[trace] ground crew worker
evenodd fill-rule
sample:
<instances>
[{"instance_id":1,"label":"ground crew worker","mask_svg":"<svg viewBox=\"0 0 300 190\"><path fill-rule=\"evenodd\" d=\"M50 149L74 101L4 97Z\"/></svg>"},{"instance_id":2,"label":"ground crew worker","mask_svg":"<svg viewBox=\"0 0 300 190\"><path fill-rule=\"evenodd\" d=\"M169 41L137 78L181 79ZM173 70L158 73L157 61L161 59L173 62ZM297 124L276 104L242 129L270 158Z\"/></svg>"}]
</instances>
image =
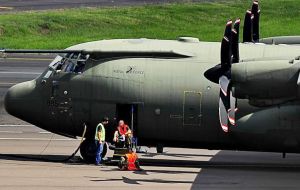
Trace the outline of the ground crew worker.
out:
<instances>
[{"instance_id":1,"label":"ground crew worker","mask_svg":"<svg viewBox=\"0 0 300 190\"><path fill-rule=\"evenodd\" d=\"M122 119L121 121L120 119L119 124L116 131L115 132L113 141L118 145L120 146L118 147L124 147L126 145L130 145L130 141L131 139L132 133L128 126L129 125L126 125Z\"/></svg>"},{"instance_id":2,"label":"ground crew worker","mask_svg":"<svg viewBox=\"0 0 300 190\"><path fill-rule=\"evenodd\" d=\"M125 156L120 159L118 167L122 170L127 170L132 171L141 170L138 159L138 155L134 152L133 151L129 151Z\"/></svg>"},{"instance_id":3,"label":"ground crew worker","mask_svg":"<svg viewBox=\"0 0 300 190\"><path fill-rule=\"evenodd\" d=\"M135 152L131 152L127 154L126 153L127 163L127 170L131 171L140 170L140 167L137 154Z\"/></svg>"},{"instance_id":4,"label":"ground crew worker","mask_svg":"<svg viewBox=\"0 0 300 190\"><path fill-rule=\"evenodd\" d=\"M96 150L96 158L95 163L96 165L100 165L101 163L101 155L103 151L103 147L105 142L105 128L104 126L108 124L108 120L110 120L106 117L104 117L101 122L97 125L95 135L95 141L97 149Z\"/></svg>"}]
</instances>

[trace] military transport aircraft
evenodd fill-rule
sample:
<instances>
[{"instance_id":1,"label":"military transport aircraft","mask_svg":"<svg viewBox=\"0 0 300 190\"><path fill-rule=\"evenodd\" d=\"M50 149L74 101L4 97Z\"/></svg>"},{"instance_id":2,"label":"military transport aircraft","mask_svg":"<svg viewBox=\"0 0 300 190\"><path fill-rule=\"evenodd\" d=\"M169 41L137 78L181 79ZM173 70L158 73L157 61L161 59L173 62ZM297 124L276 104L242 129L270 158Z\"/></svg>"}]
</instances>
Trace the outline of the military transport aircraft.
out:
<instances>
[{"instance_id":1,"label":"military transport aircraft","mask_svg":"<svg viewBox=\"0 0 300 190\"><path fill-rule=\"evenodd\" d=\"M259 39L259 20L260 12L257 1L253 2L252 9L247 11L244 22L243 43L239 43L239 20L227 22L224 37L221 43L211 42L203 42L191 37L180 37L176 40L130 39L101 40L79 44L63 50L15 50L3 49L1 53L54 53L58 54L45 71L34 80L18 84L10 88L5 97L5 107L8 113L43 129L69 137L80 136L84 130L83 123L87 123L87 132L80 150L83 158L89 160L93 158L92 146L96 124L105 116L112 118L123 119L129 123L140 145L156 146L161 153L163 146L223 149L286 152L300 153L300 86L300 46L294 46L300 42L300 37L287 37ZM285 45L275 45L279 43L285 43Z\"/></svg>"}]
</instances>

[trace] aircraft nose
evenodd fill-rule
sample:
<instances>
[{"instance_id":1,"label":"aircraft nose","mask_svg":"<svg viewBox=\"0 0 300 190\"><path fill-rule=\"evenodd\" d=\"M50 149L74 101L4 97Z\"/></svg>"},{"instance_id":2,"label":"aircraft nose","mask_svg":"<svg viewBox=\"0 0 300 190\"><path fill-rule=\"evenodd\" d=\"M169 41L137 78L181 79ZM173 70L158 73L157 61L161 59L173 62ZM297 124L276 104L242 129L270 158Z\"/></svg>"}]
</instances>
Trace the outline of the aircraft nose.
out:
<instances>
[{"instance_id":1,"label":"aircraft nose","mask_svg":"<svg viewBox=\"0 0 300 190\"><path fill-rule=\"evenodd\" d=\"M33 81L29 81L17 84L11 87L7 92L4 99L4 106L7 112L12 115L19 118L24 120L30 122L31 118L35 118L32 116L33 112L41 111L37 109L36 102L38 97L35 89L36 85L36 83L33 79Z\"/></svg>"}]
</instances>

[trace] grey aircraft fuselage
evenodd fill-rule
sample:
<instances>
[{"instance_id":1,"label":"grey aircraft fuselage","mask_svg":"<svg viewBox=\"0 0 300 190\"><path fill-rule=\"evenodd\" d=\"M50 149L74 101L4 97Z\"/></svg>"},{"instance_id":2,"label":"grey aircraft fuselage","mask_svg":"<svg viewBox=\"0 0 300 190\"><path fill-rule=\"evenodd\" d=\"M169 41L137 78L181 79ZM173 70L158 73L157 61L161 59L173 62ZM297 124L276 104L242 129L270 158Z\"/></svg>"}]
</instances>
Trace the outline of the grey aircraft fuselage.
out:
<instances>
[{"instance_id":1,"label":"grey aircraft fuselage","mask_svg":"<svg viewBox=\"0 0 300 190\"><path fill-rule=\"evenodd\" d=\"M236 114L236 126L231 126L229 133L224 133L220 126L218 109L219 85L212 82L204 77L204 72L220 62L220 43L210 42L199 42L191 37L181 40L160 40L140 39L106 40L84 43L70 47L69 50L97 50L105 52L151 52L155 51L170 52L170 56L155 55L151 56L104 56L90 55L85 64L84 70L79 73L48 69L40 76L34 80L15 85L7 93L5 99L5 106L8 113L46 130L67 136L73 137L82 135L84 121L88 126L87 138L93 138L95 127L104 115L112 118L123 119L118 113L118 107L125 105L134 105L135 117L134 134L139 138L139 144L152 146L161 143L167 146L218 149L230 149L287 152L300 152L300 120L298 116L300 109L297 86L295 83L296 93L287 99L282 96L278 103L272 100L265 106L253 106L249 104L248 99L238 99L238 110ZM290 60L300 55L300 46L252 44L240 44L240 63L269 61L276 60L285 64ZM276 81L270 77L268 81L272 87ZM182 55L182 57L173 57L171 53ZM294 60L293 64L297 64L300 60Z\"/></svg>"}]
</instances>

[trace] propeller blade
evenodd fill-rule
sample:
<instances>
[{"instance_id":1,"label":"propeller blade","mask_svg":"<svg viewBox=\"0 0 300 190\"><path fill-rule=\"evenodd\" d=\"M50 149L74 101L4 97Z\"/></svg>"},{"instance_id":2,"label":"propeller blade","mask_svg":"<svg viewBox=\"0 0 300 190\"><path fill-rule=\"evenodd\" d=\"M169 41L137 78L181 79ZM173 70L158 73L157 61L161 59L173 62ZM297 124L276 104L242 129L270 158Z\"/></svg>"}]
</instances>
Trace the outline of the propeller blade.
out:
<instances>
[{"instance_id":1,"label":"propeller blade","mask_svg":"<svg viewBox=\"0 0 300 190\"><path fill-rule=\"evenodd\" d=\"M243 42L252 42L253 38L253 24L252 20L253 18L251 10L248 10L245 15L244 25L243 32Z\"/></svg>"},{"instance_id":2,"label":"propeller blade","mask_svg":"<svg viewBox=\"0 0 300 190\"><path fill-rule=\"evenodd\" d=\"M235 21L234 26L232 30L232 63L238 63L239 61L239 32L240 20L239 18Z\"/></svg>"},{"instance_id":3,"label":"propeller blade","mask_svg":"<svg viewBox=\"0 0 300 190\"><path fill-rule=\"evenodd\" d=\"M232 91L230 91L230 107L228 111L228 119L231 125L235 126L235 120L236 104L236 99L234 96L233 98Z\"/></svg>"},{"instance_id":4,"label":"propeller blade","mask_svg":"<svg viewBox=\"0 0 300 190\"><path fill-rule=\"evenodd\" d=\"M254 1L252 6L252 10L251 10L254 17L253 20L253 40L254 42L258 42L259 40L259 24L260 12L259 5L258 1Z\"/></svg>"},{"instance_id":5,"label":"propeller blade","mask_svg":"<svg viewBox=\"0 0 300 190\"><path fill-rule=\"evenodd\" d=\"M230 68L231 64L231 48L232 36L231 32L232 28L232 22L233 21L229 20L226 25L226 26L223 39L222 38L221 49L221 67L227 70Z\"/></svg>"},{"instance_id":6,"label":"propeller blade","mask_svg":"<svg viewBox=\"0 0 300 190\"><path fill-rule=\"evenodd\" d=\"M226 76L223 75L219 78L219 82L221 91L224 95L225 96L227 96L228 88L230 81Z\"/></svg>"},{"instance_id":7,"label":"propeller blade","mask_svg":"<svg viewBox=\"0 0 300 190\"><path fill-rule=\"evenodd\" d=\"M221 127L222 128L224 132L228 132L228 123L227 110L224 103L226 102L226 98L220 91L219 107L219 119Z\"/></svg>"},{"instance_id":8,"label":"propeller blade","mask_svg":"<svg viewBox=\"0 0 300 190\"><path fill-rule=\"evenodd\" d=\"M228 132L228 112L227 112L230 108L230 98L228 95L228 93L230 93L228 88L229 86L230 81L226 76L222 75L219 80L220 90L219 107L219 119L221 127L222 128L224 132Z\"/></svg>"}]
</instances>

